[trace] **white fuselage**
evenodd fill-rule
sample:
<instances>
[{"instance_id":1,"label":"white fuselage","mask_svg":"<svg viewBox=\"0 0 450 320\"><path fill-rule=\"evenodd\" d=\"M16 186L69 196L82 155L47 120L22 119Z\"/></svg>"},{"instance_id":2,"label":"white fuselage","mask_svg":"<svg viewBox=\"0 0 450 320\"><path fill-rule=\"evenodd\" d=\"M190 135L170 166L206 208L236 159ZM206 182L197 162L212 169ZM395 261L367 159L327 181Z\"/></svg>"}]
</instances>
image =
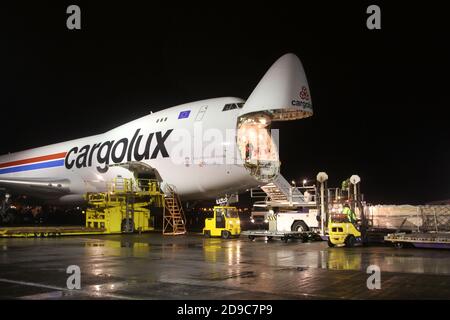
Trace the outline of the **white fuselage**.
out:
<instances>
[{"instance_id":1,"label":"white fuselage","mask_svg":"<svg viewBox=\"0 0 450 320\"><path fill-rule=\"evenodd\" d=\"M239 108L222 111L226 104L244 102L237 98L215 98L181 105L153 113L101 134L6 155L0 157L0 164L13 165L0 169L0 178L49 178L66 179L70 181L70 193L62 196L60 200L71 202L82 198L86 192L106 192L107 182L118 176L130 178L131 174L128 170L115 165L132 161L141 162L157 170L163 182L175 186L178 193L185 199L213 198L227 194L246 190L259 184L258 180L251 176L240 160L240 154L236 145L236 131ZM209 132L225 138L221 141L208 141ZM191 140L192 153L186 152L186 138ZM202 144L200 153L192 151L196 142ZM226 154L231 155L236 161L224 160Z\"/></svg>"}]
</instances>

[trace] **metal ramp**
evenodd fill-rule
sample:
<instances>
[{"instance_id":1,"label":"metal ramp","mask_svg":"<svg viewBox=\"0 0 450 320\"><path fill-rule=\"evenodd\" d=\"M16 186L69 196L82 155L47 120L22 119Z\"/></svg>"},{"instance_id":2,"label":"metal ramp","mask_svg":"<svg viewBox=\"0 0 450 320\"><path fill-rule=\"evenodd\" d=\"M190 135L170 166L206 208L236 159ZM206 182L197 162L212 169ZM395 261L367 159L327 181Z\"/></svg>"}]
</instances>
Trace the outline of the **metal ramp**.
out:
<instances>
[{"instance_id":1,"label":"metal ramp","mask_svg":"<svg viewBox=\"0 0 450 320\"><path fill-rule=\"evenodd\" d=\"M175 191L175 187L167 185L166 188L165 204L163 218L163 235L179 235L186 234L186 229L184 212L178 195Z\"/></svg>"}]
</instances>

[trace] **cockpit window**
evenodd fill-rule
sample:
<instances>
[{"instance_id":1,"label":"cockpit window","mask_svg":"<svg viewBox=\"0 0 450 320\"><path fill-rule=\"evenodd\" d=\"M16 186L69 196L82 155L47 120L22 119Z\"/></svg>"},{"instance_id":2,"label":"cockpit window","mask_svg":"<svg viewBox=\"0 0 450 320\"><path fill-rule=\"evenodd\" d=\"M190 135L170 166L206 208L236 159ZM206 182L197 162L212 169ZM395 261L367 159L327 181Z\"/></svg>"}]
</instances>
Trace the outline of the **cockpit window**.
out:
<instances>
[{"instance_id":1,"label":"cockpit window","mask_svg":"<svg viewBox=\"0 0 450 320\"><path fill-rule=\"evenodd\" d=\"M222 111L226 111L234 109L237 109L238 108L237 104L233 103L229 103L231 104L227 104L224 106Z\"/></svg>"},{"instance_id":2,"label":"cockpit window","mask_svg":"<svg viewBox=\"0 0 450 320\"><path fill-rule=\"evenodd\" d=\"M222 110L223 111L234 110L232 109L242 108L244 104L243 102L241 103L233 103L225 104L225 105Z\"/></svg>"}]
</instances>

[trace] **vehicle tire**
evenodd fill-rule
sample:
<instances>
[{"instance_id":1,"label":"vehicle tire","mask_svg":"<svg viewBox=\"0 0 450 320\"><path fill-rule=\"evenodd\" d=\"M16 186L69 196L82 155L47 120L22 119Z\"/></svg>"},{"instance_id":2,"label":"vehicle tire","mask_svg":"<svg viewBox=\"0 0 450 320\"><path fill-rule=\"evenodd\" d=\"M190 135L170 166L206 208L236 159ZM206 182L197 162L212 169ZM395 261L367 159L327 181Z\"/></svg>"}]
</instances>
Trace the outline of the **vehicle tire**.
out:
<instances>
[{"instance_id":1,"label":"vehicle tire","mask_svg":"<svg viewBox=\"0 0 450 320\"><path fill-rule=\"evenodd\" d=\"M350 248L353 247L354 247L356 240L354 236L353 235L349 235L349 237L348 235L345 241L345 246Z\"/></svg>"},{"instance_id":2,"label":"vehicle tire","mask_svg":"<svg viewBox=\"0 0 450 320\"><path fill-rule=\"evenodd\" d=\"M335 247L335 243L334 245L328 238L328 246L331 248Z\"/></svg>"},{"instance_id":3,"label":"vehicle tire","mask_svg":"<svg viewBox=\"0 0 450 320\"><path fill-rule=\"evenodd\" d=\"M254 239L255 241L255 236L251 235L248 236L249 240L253 241Z\"/></svg>"},{"instance_id":4,"label":"vehicle tire","mask_svg":"<svg viewBox=\"0 0 450 320\"><path fill-rule=\"evenodd\" d=\"M305 222L303 221L295 221L292 226L291 229L293 231L300 232L309 231L309 229Z\"/></svg>"},{"instance_id":5,"label":"vehicle tire","mask_svg":"<svg viewBox=\"0 0 450 320\"><path fill-rule=\"evenodd\" d=\"M394 244L395 248L401 249L404 248L404 243L400 242L395 242Z\"/></svg>"},{"instance_id":6,"label":"vehicle tire","mask_svg":"<svg viewBox=\"0 0 450 320\"><path fill-rule=\"evenodd\" d=\"M223 239L228 239L232 236L231 235L229 231L222 231L221 236Z\"/></svg>"},{"instance_id":7,"label":"vehicle tire","mask_svg":"<svg viewBox=\"0 0 450 320\"><path fill-rule=\"evenodd\" d=\"M204 233L204 237L206 238L210 238L211 236L210 230L205 230Z\"/></svg>"},{"instance_id":8,"label":"vehicle tire","mask_svg":"<svg viewBox=\"0 0 450 320\"><path fill-rule=\"evenodd\" d=\"M272 236L268 236L267 239L267 241L272 241L273 239L273 237Z\"/></svg>"}]
</instances>

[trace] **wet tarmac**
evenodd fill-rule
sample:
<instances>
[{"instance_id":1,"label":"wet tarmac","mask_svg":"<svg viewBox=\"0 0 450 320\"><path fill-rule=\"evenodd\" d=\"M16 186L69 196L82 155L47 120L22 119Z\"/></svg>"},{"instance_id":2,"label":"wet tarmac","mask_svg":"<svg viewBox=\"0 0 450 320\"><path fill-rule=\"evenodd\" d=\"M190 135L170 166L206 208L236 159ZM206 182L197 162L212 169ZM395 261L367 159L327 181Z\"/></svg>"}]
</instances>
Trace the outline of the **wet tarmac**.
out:
<instances>
[{"instance_id":1,"label":"wet tarmac","mask_svg":"<svg viewBox=\"0 0 450 320\"><path fill-rule=\"evenodd\" d=\"M7 299L222 299L450 299L450 250L400 249L385 247L328 248L326 242L313 242L309 243L272 241L268 243L261 239L252 242L245 238L228 240L208 239L195 235L172 237L152 233L139 235L90 236L51 238L21 239L0 239L0 298ZM78 265L81 271L81 290L69 290L66 283L69 276L66 272L69 265ZM381 288L370 290L367 286L367 268L371 265L378 265L381 271Z\"/></svg>"}]
</instances>

